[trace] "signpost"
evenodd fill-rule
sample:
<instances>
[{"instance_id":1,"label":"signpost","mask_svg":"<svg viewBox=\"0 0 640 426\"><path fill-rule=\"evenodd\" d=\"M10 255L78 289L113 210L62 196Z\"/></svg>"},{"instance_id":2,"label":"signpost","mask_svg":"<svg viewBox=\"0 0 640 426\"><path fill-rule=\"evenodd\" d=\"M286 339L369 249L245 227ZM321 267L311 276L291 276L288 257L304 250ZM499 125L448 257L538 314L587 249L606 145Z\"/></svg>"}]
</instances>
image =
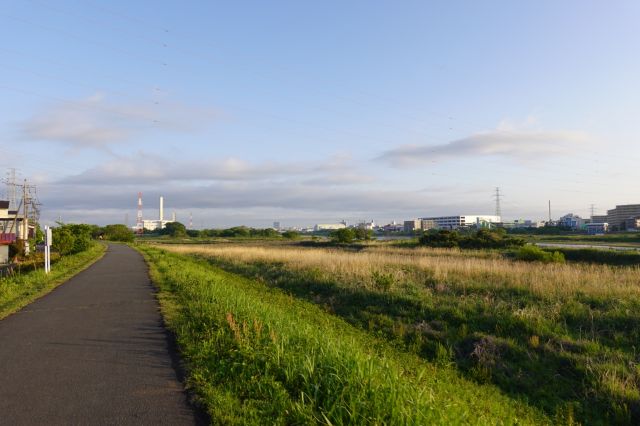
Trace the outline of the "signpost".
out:
<instances>
[{"instance_id":1,"label":"signpost","mask_svg":"<svg viewBox=\"0 0 640 426\"><path fill-rule=\"evenodd\" d=\"M45 273L49 273L51 269L50 262L50 250L52 242L52 231L49 226L45 226L44 232L45 236L45 245L44 249L45 265L44 264Z\"/></svg>"}]
</instances>

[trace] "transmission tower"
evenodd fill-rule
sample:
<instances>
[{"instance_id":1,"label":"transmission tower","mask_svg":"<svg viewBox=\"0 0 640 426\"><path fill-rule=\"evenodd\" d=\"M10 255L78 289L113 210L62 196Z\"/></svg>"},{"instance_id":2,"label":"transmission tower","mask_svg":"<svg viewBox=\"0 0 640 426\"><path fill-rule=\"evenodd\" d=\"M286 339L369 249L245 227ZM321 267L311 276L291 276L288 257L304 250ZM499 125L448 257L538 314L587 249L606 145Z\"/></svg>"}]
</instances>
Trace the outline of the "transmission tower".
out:
<instances>
[{"instance_id":1,"label":"transmission tower","mask_svg":"<svg viewBox=\"0 0 640 426\"><path fill-rule=\"evenodd\" d=\"M193 229L193 219L192 212L190 212L189 215L189 228L187 229Z\"/></svg>"},{"instance_id":2,"label":"transmission tower","mask_svg":"<svg viewBox=\"0 0 640 426\"><path fill-rule=\"evenodd\" d=\"M136 222L137 229L137 233L142 235L143 231L143 214L142 209L143 205L142 200L142 194L140 191L138 194L138 202L137 219L137 224Z\"/></svg>"},{"instance_id":3,"label":"transmission tower","mask_svg":"<svg viewBox=\"0 0 640 426\"><path fill-rule=\"evenodd\" d=\"M495 198L495 216L497 216L501 218L502 215L501 210L501 198L504 196L500 193L500 189L501 188L497 187L495 189L495 193L493 197Z\"/></svg>"},{"instance_id":4,"label":"transmission tower","mask_svg":"<svg viewBox=\"0 0 640 426\"><path fill-rule=\"evenodd\" d=\"M16 210L17 206L17 195L16 172L16 168L11 168L6 173L7 177L5 181L7 190L7 198L9 202L9 210Z\"/></svg>"},{"instance_id":5,"label":"transmission tower","mask_svg":"<svg viewBox=\"0 0 640 426\"><path fill-rule=\"evenodd\" d=\"M590 207L590 215L591 213L590 217L593 218L597 209L596 208L594 204L591 204Z\"/></svg>"}]
</instances>

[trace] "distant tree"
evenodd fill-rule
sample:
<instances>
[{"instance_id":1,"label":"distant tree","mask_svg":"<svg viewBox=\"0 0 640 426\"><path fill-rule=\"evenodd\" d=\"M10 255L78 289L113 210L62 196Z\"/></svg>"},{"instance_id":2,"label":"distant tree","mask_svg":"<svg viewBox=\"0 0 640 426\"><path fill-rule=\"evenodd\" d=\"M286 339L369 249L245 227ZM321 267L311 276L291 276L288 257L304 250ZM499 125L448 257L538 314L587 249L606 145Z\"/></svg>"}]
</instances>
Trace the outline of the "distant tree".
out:
<instances>
[{"instance_id":1,"label":"distant tree","mask_svg":"<svg viewBox=\"0 0 640 426\"><path fill-rule=\"evenodd\" d=\"M457 247L460 237L459 233L457 231L443 230L433 230L427 232L421 236L419 240L420 244L425 245L431 247L450 248Z\"/></svg>"},{"instance_id":2,"label":"distant tree","mask_svg":"<svg viewBox=\"0 0 640 426\"><path fill-rule=\"evenodd\" d=\"M348 244L353 242L356 238L356 233L354 229L350 228L343 228L336 230L332 231L329 235L332 241L338 243Z\"/></svg>"},{"instance_id":3,"label":"distant tree","mask_svg":"<svg viewBox=\"0 0 640 426\"><path fill-rule=\"evenodd\" d=\"M134 240L134 236L133 231L129 229L126 225L118 224L114 224L112 225L108 225L104 227L103 234L104 238L111 241L131 242Z\"/></svg>"},{"instance_id":4,"label":"distant tree","mask_svg":"<svg viewBox=\"0 0 640 426\"><path fill-rule=\"evenodd\" d=\"M170 222L165 225L165 228L161 232L162 235L168 235L172 237L185 237L187 234L185 225L179 222Z\"/></svg>"},{"instance_id":5,"label":"distant tree","mask_svg":"<svg viewBox=\"0 0 640 426\"><path fill-rule=\"evenodd\" d=\"M197 230L190 229L186 231L187 235L188 236L194 238L200 237L201 235L201 231Z\"/></svg>"},{"instance_id":6,"label":"distant tree","mask_svg":"<svg viewBox=\"0 0 640 426\"><path fill-rule=\"evenodd\" d=\"M283 238L293 240L299 239L301 236L299 232L292 230L287 230L289 231L285 231L282 235Z\"/></svg>"},{"instance_id":7,"label":"distant tree","mask_svg":"<svg viewBox=\"0 0 640 426\"><path fill-rule=\"evenodd\" d=\"M354 229L355 235L355 239L360 240L371 240L373 236L373 232L372 230L368 230L364 228L359 227Z\"/></svg>"}]
</instances>

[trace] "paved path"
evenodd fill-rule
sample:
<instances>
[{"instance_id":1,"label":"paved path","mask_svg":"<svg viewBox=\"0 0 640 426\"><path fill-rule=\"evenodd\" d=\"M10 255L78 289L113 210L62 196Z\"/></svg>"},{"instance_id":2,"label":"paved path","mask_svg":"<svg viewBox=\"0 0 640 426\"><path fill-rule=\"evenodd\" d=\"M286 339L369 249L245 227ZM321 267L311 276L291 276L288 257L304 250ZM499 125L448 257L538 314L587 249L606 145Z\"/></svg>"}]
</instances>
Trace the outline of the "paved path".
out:
<instances>
[{"instance_id":1,"label":"paved path","mask_svg":"<svg viewBox=\"0 0 640 426\"><path fill-rule=\"evenodd\" d=\"M112 244L104 258L49 294L0 322L0 424L96 424L177 425L202 423L203 419L190 407L173 365L169 340L163 327L153 289L142 257L130 247Z\"/></svg>"}]
</instances>

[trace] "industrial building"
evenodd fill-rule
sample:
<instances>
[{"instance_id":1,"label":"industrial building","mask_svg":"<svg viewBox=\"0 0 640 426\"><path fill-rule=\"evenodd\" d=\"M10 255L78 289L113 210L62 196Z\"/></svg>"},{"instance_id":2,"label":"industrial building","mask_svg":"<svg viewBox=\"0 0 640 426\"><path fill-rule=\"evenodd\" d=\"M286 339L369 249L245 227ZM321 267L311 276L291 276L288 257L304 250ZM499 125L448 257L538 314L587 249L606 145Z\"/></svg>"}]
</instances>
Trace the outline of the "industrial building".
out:
<instances>
[{"instance_id":1,"label":"industrial building","mask_svg":"<svg viewBox=\"0 0 640 426\"><path fill-rule=\"evenodd\" d=\"M139 230L141 226L143 230L152 231L160 230L164 229L167 223L177 222L176 221L175 211L172 215L172 220L164 220L164 200L163 196L160 196L159 201L159 219L142 219L141 222L134 227L134 230Z\"/></svg>"},{"instance_id":2,"label":"industrial building","mask_svg":"<svg viewBox=\"0 0 640 426\"><path fill-rule=\"evenodd\" d=\"M558 225L566 228L570 228L572 230L579 230L584 228L587 223L590 223L590 221L572 213L570 213L561 217L558 222Z\"/></svg>"},{"instance_id":3,"label":"industrial building","mask_svg":"<svg viewBox=\"0 0 640 426\"><path fill-rule=\"evenodd\" d=\"M444 229L455 229L463 227L474 226L486 227L495 224L501 223L501 217L493 215L460 215L456 216L428 217L421 218L422 221L431 221L435 226L435 228Z\"/></svg>"},{"instance_id":4,"label":"industrial building","mask_svg":"<svg viewBox=\"0 0 640 426\"><path fill-rule=\"evenodd\" d=\"M332 230L343 229L347 227L347 225L345 221L343 221L339 223L327 224L316 224L314 227L314 232L316 232L328 230Z\"/></svg>"},{"instance_id":5,"label":"industrial building","mask_svg":"<svg viewBox=\"0 0 640 426\"><path fill-rule=\"evenodd\" d=\"M412 233L418 231L423 231L436 228L437 226L435 220L417 219L411 219L413 220L404 221L404 225L403 228L405 233Z\"/></svg>"},{"instance_id":6,"label":"industrial building","mask_svg":"<svg viewBox=\"0 0 640 426\"><path fill-rule=\"evenodd\" d=\"M607 219L606 221L611 229L620 231L626 229L626 222L628 219L640 216L640 204L632 204L630 205L618 205L613 209L607 211Z\"/></svg>"}]
</instances>

